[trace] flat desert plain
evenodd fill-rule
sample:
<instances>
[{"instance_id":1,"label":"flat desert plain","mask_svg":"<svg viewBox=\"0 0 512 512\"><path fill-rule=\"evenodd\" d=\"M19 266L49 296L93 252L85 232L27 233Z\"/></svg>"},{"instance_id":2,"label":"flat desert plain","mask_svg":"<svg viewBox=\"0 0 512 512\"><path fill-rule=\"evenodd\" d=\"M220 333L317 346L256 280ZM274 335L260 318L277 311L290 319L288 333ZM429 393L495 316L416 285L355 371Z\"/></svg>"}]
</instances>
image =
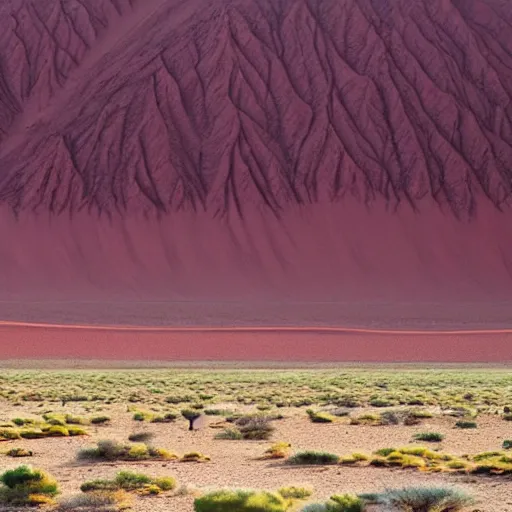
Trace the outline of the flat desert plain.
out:
<instances>
[{"instance_id":1,"label":"flat desert plain","mask_svg":"<svg viewBox=\"0 0 512 512\"><path fill-rule=\"evenodd\" d=\"M294 506L297 511L307 502L325 502L332 494L381 492L387 489L417 486L458 488L469 493L476 501L467 510L485 512L507 512L512 509L511 486L512 460L504 442L512 438L509 408L512 403L512 375L508 368L484 368L435 367L420 369L406 365L301 369L269 367L257 369L222 369L213 365L208 370L197 367L157 369L49 369L43 370L3 369L0 375L0 420L2 432L15 432L22 437L0 443L0 467L3 471L27 463L54 476L61 490L59 503L81 495L80 485L98 479L112 480L122 469L144 474L152 478L171 476L177 480L176 488L153 496L131 491L134 512L193 512L195 498L217 488L247 488L271 490L291 485L311 488L313 494ZM128 438L134 434L145 434L144 441L151 449L166 449L165 456L128 456L121 460L80 457L80 452L94 448L101 439L133 447ZM335 464L291 464L293 457L306 451L324 452L340 457ZM259 423L257 427L246 429L266 439L227 439L226 432L243 432L247 421ZM277 459L265 458L265 451L278 442L290 444ZM181 412L186 409L200 413L192 432ZM14 458L6 454L15 447L33 452L31 457ZM209 460L182 462L183 456L195 451ZM424 433L437 434L435 443L414 439ZM56 437L43 435L52 425ZM36 431L42 438L29 439ZM78 435L67 436L75 428Z\"/></svg>"}]
</instances>

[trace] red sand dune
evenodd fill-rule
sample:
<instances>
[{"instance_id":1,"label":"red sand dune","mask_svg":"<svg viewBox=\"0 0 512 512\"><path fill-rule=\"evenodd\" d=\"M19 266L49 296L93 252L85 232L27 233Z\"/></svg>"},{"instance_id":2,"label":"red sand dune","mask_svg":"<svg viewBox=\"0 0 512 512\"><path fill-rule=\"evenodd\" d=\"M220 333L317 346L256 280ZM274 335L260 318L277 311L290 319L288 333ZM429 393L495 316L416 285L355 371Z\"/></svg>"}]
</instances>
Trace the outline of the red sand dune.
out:
<instances>
[{"instance_id":1,"label":"red sand dune","mask_svg":"<svg viewBox=\"0 0 512 512\"><path fill-rule=\"evenodd\" d=\"M7 323L0 325L0 339L9 340L3 349L3 359L59 359L63 358L91 360L204 361L262 361L317 362L350 361L373 362L461 362L512 363L512 330L440 332L418 331L392 331L357 329L307 327L202 328L160 328L52 326Z\"/></svg>"},{"instance_id":2,"label":"red sand dune","mask_svg":"<svg viewBox=\"0 0 512 512\"><path fill-rule=\"evenodd\" d=\"M351 302L396 304L389 325L400 323L401 303L418 304L418 318L425 303L448 304L448 310L463 301L486 303L486 310L512 300L512 11L509 0L4 0L0 6L0 301L0 318L24 319L34 301L85 301L83 316L94 323L95 302L128 300ZM354 357L356 353L388 358L420 357L427 337L383 334L387 342L369 354L370 335L338 334L309 341L298 351L308 358L314 344L317 358ZM474 357L507 358L506 334L478 336L487 352L477 352L474 334L464 336ZM62 332L45 328L47 349L26 340L20 350L25 356L63 351ZM439 357L470 357L457 342L444 347L439 336ZM291 334L265 335L265 341L277 335L275 349L260 354L286 354ZM154 354L173 356L168 336L156 333ZM210 342L203 355L223 357L227 341ZM0 341L22 337L24 329L3 326ZM117 350L117 334L110 333L101 347L108 352ZM137 355L137 334L124 332L132 341L126 357ZM2 313L2 304L19 304L18 311ZM63 304L59 321L73 316ZM90 332L87 339L95 347L99 338ZM469 310L461 326L474 318ZM113 313L108 323L119 323Z\"/></svg>"}]
</instances>

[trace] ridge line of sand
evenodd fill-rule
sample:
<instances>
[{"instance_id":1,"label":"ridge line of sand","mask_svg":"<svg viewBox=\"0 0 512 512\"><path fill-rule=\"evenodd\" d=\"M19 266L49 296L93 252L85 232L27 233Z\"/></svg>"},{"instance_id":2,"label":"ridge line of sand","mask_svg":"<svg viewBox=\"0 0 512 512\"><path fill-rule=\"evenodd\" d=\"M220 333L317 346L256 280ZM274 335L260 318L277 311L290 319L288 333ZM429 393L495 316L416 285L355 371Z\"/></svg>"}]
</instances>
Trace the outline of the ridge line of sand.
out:
<instances>
[{"instance_id":1,"label":"ridge line of sand","mask_svg":"<svg viewBox=\"0 0 512 512\"><path fill-rule=\"evenodd\" d=\"M130 326L122 325L66 324L4 321L0 321L0 327L29 328L80 330L148 332L169 332L173 333L188 332L224 332L228 333L237 332L305 332L361 334L402 335L467 335L512 334L512 328L494 329L425 330L375 329L371 328L311 326L233 326L229 327L219 326L150 326L136 325Z\"/></svg>"}]
</instances>

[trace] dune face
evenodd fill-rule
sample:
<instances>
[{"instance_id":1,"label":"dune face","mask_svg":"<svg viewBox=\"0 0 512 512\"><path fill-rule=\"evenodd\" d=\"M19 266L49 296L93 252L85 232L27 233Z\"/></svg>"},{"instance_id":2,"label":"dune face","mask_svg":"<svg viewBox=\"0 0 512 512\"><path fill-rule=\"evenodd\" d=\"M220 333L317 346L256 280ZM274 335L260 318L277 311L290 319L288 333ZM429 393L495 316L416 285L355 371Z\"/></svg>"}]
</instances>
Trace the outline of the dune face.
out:
<instances>
[{"instance_id":1,"label":"dune face","mask_svg":"<svg viewBox=\"0 0 512 512\"><path fill-rule=\"evenodd\" d=\"M129 297L159 299L224 299L273 298L301 300L508 300L512 294L512 15L509 0L243 0L3 0L0 15L0 299Z\"/></svg>"}]
</instances>

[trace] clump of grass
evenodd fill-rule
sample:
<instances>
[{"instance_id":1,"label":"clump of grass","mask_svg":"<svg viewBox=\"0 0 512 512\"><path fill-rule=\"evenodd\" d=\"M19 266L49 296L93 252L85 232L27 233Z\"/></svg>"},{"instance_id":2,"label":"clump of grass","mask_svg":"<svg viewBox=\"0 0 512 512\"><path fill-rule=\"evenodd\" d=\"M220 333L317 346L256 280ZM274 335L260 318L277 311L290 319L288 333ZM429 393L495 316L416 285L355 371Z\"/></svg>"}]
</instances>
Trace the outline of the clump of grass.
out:
<instances>
[{"instance_id":1,"label":"clump of grass","mask_svg":"<svg viewBox=\"0 0 512 512\"><path fill-rule=\"evenodd\" d=\"M33 452L29 450L22 448L14 448L9 450L6 454L8 456L16 458L29 457L33 456Z\"/></svg>"},{"instance_id":2,"label":"clump of grass","mask_svg":"<svg viewBox=\"0 0 512 512\"><path fill-rule=\"evenodd\" d=\"M243 436L239 429L235 428L226 428L216 434L215 439L230 440L242 440Z\"/></svg>"},{"instance_id":3,"label":"clump of grass","mask_svg":"<svg viewBox=\"0 0 512 512\"><path fill-rule=\"evenodd\" d=\"M390 407L396 404L392 401L387 399L381 398L374 398L369 400L369 405L373 407Z\"/></svg>"},{"instance_id":4,"label":"clump of grass","mask_svg":"<svg viewBox=\"0 0 512 512\"><path fill-rule=\"evenodd\" d=\"M199 452L190 452L183 455L180 460L182 462L203 462L210 461L210 457L206 456Z\"/></svg>"},{"instance_id":5,"label":"clump of grass","mask_svg":"<svg viewBox=\"0 0 512 512\"><path fill-rule=\"evenodd\" d=\"M506 450L511 449L512 449L512 440L504 440L502 446L502 448Z\"/></svg>"},{"instance_id":6,"label":"clump of grass","mask_svg":"<svg viewBox=\"0 0 512 512\"><path fill-rule=\"evenodd\" d=\"M126 491L119 490L115 491L92 491L70 497L60 501L56 510L59 512L77 511L114 512L130 509L132 504L132 497Z\"/></svg>"},{"instance_id":7,"label":"clump of grass","mask_svg":"<svg viewBox=\"0 0 512 512\"><path fill-rule=\"evenodd\" d=\"M111 420L112 419L108 416L104 415L99 415L91 418L90 423L96 425L102 425L110 422Z\"/></svg>"},{"instance_id":8,"label":"clump of grass","mask_svg":"<svg viewBox=\"0 0 512 512\"><path fill-rule=\"evenodd\" d=\"M162 415L157 415L153 416L150 420L151 423L169 423L173 422L178 418L178 414L174 412L168 412Z\"/></svg>"},{"instance_id":9,"label":"clump of grass","mask_svg":"<svg viewBox=\"0 0 512 512\"><path fill-rule=\"evenodd\" d=\"M328 452L308 451L303 451L295 454L287 459L287 464L298 465L332 465L340 463L340 456Z\"/></svg>"},{"instance_id":10,"label":"clump of grass","mask_svg":"<svg viewBox=\"0 0 512 512\"><path fill-rule=\"evenodd\" d=\"M153 478L141 473L137 473L129 471L120 471L116 476L114 480L95 480L86 482L81 485L81 490L86 493L93 492L109 492L121 490L132 492L133 491L144 494L157 494L161 492L169 491L175 489L177 484L175 479L171 477L165 477Z\"/></svg>"},{"instance_id":11,"label":"clump of grass","mask_svg":"<svg viewBox=\"0 0 512 512\"><path fill-rule=\"evenodd\" d=\"M473 501L468 495L461 491L447 488L436 488L420 487L418 488L407 488L395 490L390 490L383 493L370 495L361 495L363 501L367 497L369 502L394 510L408 512L457 512L463 510L466 506L470 505Z\"/></svg>"},{"instance_id":12,"label":"clump of grass","mask_svg":"<svg viewBox=\"0 0 512 512\"><path fill-rule=\"evenodd\" d=\"M333 422L335 418L330 414L323 412L318 412L311 409L309 409L305 411L308 415L311 422L316 423L331 423Z\"/></svg>"},{"instance_id":13,"label":"clump of grass","mask_svg":"<svg viewBox=\"0 0 512 512\"><path fill-rule=\"evenodd\" d=\"M204 410L204 414L206 415L213 416L228 416L234 413L231 409L220 409L210 408Z\"/></svg>"},{"instance_id":14,"label":"clump of grass","mask_svg":"<svg viewBox=\"0 0 512 512\"><path fill-rule=\"evenodd\" d=\"M477 423L472 421L457 421L455 424L455 428L464 429L476 429L477 427Z\"/></svg>"},{"instance_id":15,"label":"clump of grass","mask_svg":"<svg viewBox=\"0 0 512 512\"><path fill-rule=\"evenodd\" d=\"M265 459L280 459L285 458L288 456L291 449L291 444L284 442L276 442L271 447L266 450L262 458Z\"/></svg>"},{"instance_id":16,"label":"clump of grass","mask_svg":"<svg viewBox=\"0 0 512 512\"><path fill-rule=\"evenodd\" d=\"M512 413L507 413L503 415L503 420L508 421L512 421Z\"/></svg>"},{"instance_id":17,"label":"clump of grass","mask_svg":"<svg viewBox=\"0 0 512 512\"><path fill-rule=\"evenodd\" d=\"M436 432L421 432L423 433L418 433L413 436L414 441L435 442L439 442L443 441L444 437L444 435L440 433Z\"/></svg>"},{"instance_id":18,"label":"clump of grass","mask_svg":"<svg viewBox=\"0 0 512 512\"><path fill-rule=\"evenodd\" d=\"M289 507L289 501L284 498L278 493L273 493L265 491L239 490L219 490L207 494L194 500L194 512L285 512Z\"/></svg>"},{"instance_id":19,"label":"clump of grass","mask_svg":"<svg viewBox=\"0 0 512 512\"><path fill-rule=\"evenodd\" d=\"M162 460L177 459L176 455L170 453L164 449L151 447L143 443L138 443L129 445L123 444L108 440L98 441L97 447L85 449L81 450L78 454L78 460L138 460L157 459Z\"/></svg>"},{"instance_id":20,"label":"clump of grass","mask_svg":"<svg viewBox=\"0 0 512 512\"><path fill-rule=\"evenodd\" d=\"M356 417L353 417L349 420L351 425L380 425L381 419L380 414L367 413Z\"/></svg>"},{"instance_id":21,"label":"clump of grass","mask_svg":"<svg viewBox=\"0 0 512 512\"><path fill-rule=\"evenodd\" d=\"M364 512L364 502L357 496L346 494L341 495L335 495L330 498L328 502L324 503L316 503L308 505L301 510L301 512Z\"/></svg>"},{"instance_id":22,"label":"clump of grass","mask_svg":"<svg viewBox=\"0 0 512 512\"><path fill-rule=\"evenodd\" d=\"M306 487L291 486L287 487L283 487L277 490L277 493L281 495L283 498L293 500L304 500L310 497L313 493L313 489Z\"/></svg>"},{"instance_id":23,"label":"clump of grass","mask_svg":"<svg viewBox=\"0 0 512 512\"><path fill-rule=\"evenodd\" d=\"M146 443L150 441L150 440L154 438L154 434L150 432L141 432L137 433L133 433L129 435L128 439L132 442L141 442Z\"/></svg>"},{"instance_id":24,"label":"clump of grass","mask_svg":"<svg viewBox=\"0 0 512 512\"><path fill-rule=\"evenodd\" d=\"M0 488L0 502L9 505L20 506L48 504L53 503L53 499L58 493L58 486L55 479L43 471L25 465L11 470L7 471L0 476L0 481L2 485Z\"/></svg>"},{"instance_id":25,"label":"clump of grass","mask_svg":"<svg viewBox=\"0 0 512 512\"><path fill-rule=\"evenodd\" d=\"M369 460L369 456L365 454L359 453L354 453L347 457L343 457L340 459L340 463L344 465L353 465L357 464L361 462L365 462Z\"/></svg>"},{"instance_id":26,"label":"clump of grass","mask_svg":"<svg viewBox=\"0 0 512 512\"><path fill-rule=\"evenodd\" d=\"M242 418L237 420L236 424L244 440L268 440L271 436L275 429L271 424L270 419L264 416L255 416L246 421Z\"/></svg>"},{"instance_id":27,"label":"clump of grass","mask_svg":"<svg viewBox=\"0 0 512 512\"><path fill-rule=\"evenodd\" d=\"M0 441L7 441L20 439L21 436L17 429L11 428L0 428Z\"/></svg>"}]
</instances>

